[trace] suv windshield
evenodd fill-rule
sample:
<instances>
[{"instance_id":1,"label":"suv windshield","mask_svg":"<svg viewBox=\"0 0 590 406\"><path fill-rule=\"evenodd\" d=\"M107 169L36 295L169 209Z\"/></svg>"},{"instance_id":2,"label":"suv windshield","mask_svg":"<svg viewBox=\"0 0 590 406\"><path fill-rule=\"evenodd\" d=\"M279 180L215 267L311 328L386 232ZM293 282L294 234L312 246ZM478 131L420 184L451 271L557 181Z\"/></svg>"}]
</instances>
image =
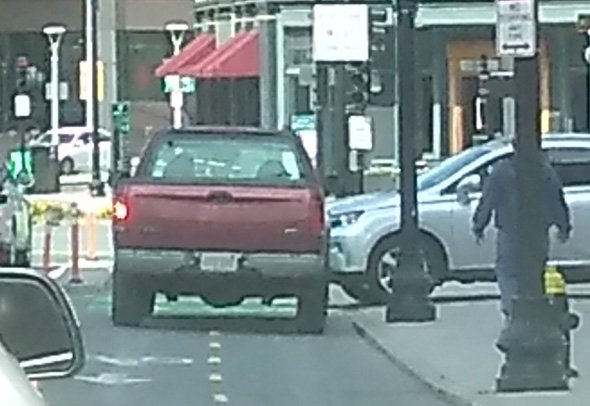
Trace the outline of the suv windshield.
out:
<instances>
[{"instance_id":1,"label":"suv windshield","mask_svg":"<svg viewBox=\"0 0 590 406\"><path fill-rule=\"evenodd\" d=\"M468 149L443 161L439 165L428 170L417 177L417 186L418 190L424 190L432 187L451 176L459 170L489 152L491 149L481 146Z\"/></svg>"},{"instance_id":2,"label":"suv windshield","mask_svg":"<svg viewBox=\"0 0 590 406\"><path fill-rule=\"evenodd\" d=\"M295 186L307 184L308 179L306 166L295 143L285 137L262 135L197 134L188 136L169 135L164 137L152 146L149 160L143 168L139 169L138 175L167 183L215 184Z\"/></svg>"}]
</instances>

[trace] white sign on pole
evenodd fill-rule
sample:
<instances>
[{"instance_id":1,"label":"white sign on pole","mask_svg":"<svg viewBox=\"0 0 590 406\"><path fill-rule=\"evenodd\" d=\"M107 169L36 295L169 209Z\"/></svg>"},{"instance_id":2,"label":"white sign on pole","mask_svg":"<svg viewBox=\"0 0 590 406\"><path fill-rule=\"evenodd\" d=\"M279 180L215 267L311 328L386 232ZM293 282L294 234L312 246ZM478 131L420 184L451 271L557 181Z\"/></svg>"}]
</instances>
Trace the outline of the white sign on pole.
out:
<instances>
[{"instance_id":1,"label":"white sign on pole","mask_svg":"<svg viewBox=\"0 0 590 406\"><path fill-rule=\"evenodd\" d=\"M535 0L496 0L496 52L498 56L533 57L536 53L537 44L536 37L536 29Z\"/></svg>"},{"instance_id":2,"label":"white sign on pole","mask_svg":"<svg viewBox=\"0 0 590 406\"><path fill-rule=\"evenodd\" d=\"M59 85L59 91L58 89L59 96L59 100L64 101L68 100L69 96L69 86L67 82L60 82ZM46 83L45 86L45 94L46 100L50 101L53 98L52 93L52 88L51 83Z\"/></svg>"},{"instance_id":3,"label":"white sign on pole","mask_svg":"<svg viewBox=\"0 0 590 406\"><path fill-rule=\"evenodd\" d=\"M31 116L31 100L29 95L23 94L17 94L14 98L14 113L15 117L20 118L25 118Z\"/></svg>"},{"instance_id":4,"label":"white sign on pole","mask_svg":"<svg viewBox=\"0 0 590 406\"><path fill-rule=\"evenodd\" d=\"M366 62L369 58L369 10L367 4L323 4L313 6L313 60L317 62Z\"/></svg>"},{"instance_id":5,"label":"white sign on pole","mask_svg":"<svg viewBox=\"0 0 590 406\"><path fill-rule=\"evenodd\" d=\"M170 93L170 106L175 109L180 109L182 108L184 103L183 100L183 93L179 90L177 90Z\"/></svg>"},{"instance_id":6,"label":"white sign on pole","mask_svg":"<svg viewBox=\"0 0 590 406\"><path fill-rule=\"evenodd\" d=\"M349 150L365 151L369 151L373 149L373 143L372 122L370 117L359 115L351 115L348 120Z\"/></svg>"}]
</instances>

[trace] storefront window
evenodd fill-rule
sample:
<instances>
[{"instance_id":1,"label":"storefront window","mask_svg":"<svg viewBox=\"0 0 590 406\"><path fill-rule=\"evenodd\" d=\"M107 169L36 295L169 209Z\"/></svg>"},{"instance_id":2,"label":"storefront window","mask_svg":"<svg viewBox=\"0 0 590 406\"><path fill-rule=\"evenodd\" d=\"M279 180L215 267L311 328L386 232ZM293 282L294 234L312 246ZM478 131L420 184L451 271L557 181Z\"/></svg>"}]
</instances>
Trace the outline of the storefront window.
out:
<instances>
[{"instance_id":1,"label":"storefront window","mask_svg":"<svg viewBox=\"0 0 590 406\"><path fill-rule=\"evenodd\" d=\"M154 71L161 63L164 58L170 55L171 51L170 41L166 33L162 31L152 31L132 32L118 32L119 49L118 66L120 84L121 98L134 101L166 101L166 95L162 92L161 79L155 76Z\"/></svg>"}]
</instances>

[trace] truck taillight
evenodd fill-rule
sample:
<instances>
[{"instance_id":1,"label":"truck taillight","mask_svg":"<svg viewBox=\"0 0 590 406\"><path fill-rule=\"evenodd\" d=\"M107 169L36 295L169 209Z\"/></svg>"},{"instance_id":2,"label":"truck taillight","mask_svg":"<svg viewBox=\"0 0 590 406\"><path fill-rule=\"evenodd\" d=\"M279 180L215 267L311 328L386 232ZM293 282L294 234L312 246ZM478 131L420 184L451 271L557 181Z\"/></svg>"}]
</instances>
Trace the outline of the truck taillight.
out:
<instances>
[{"instance_id":1,"label":"truck taillight","mask_svg":"<svg viewBox=\"0 0 590 406\"><path fill-rule=\"evenodd\" d=\"M115 220L119 220L120 221L128 219L129 211L127 204L121 200L117 200L113 205L113 216Z\"/></svg>"}]
</instances>

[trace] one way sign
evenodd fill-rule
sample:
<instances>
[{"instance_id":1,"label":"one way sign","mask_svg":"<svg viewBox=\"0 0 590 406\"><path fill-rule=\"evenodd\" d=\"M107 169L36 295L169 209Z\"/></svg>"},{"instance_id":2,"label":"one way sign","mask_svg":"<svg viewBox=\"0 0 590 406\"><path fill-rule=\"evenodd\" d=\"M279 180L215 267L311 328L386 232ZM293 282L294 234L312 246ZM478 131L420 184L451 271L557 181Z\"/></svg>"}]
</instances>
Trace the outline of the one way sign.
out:
<instances>
[{"instance_id":1,"label":"one way sign","mask_svg":"<svg viewBox=\"0 0 590 406\"><path fill-rule=\"evenodd\" d=\"M535 0L496 0L496 52L498 56L531 57L535 55L537 46L536 35L536 19Z\"/></svg>"}]
</instances>

